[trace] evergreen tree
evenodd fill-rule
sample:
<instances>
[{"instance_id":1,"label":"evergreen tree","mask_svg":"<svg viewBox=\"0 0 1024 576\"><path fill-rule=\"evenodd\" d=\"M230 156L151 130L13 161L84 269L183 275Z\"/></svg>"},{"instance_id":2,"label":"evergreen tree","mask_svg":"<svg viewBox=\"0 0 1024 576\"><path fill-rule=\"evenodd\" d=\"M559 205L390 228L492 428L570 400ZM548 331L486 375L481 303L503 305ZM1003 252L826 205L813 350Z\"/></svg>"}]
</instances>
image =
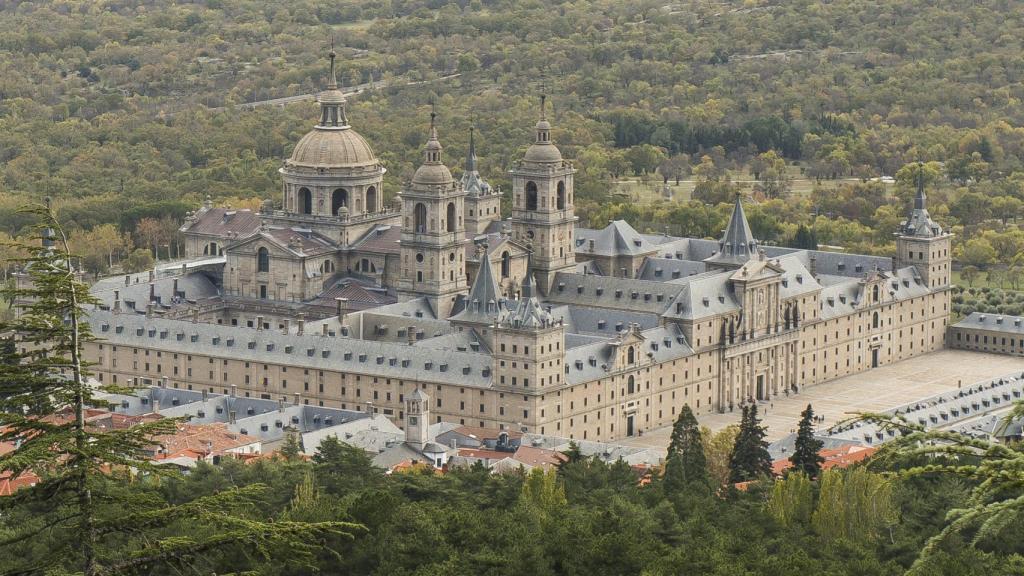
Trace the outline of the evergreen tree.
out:
<instances>
[{"instance_id":1,"label":"evergreen tree","mask_svg":"<svg viewBox=\"0 0 1024 576\"><path fill-rule=\"evenodd\" d=\"M706 460L699 425L689 405L684 405L673 427L665 466L664 487L666 494L671 496L685 492L698 493L707 491L709 487Z\"/></svg>"},{"instance_id":2,"label":"evergreen tree","mask_svg":"<svg viewBox=\"0 0 1024 576\"><path fill-rule=\"evenodd\" d=\"M743 408L740 430L735 443L730 463L730 482L736 483L752 480L762 476L768 476L771 472L771 460L767 450L768 443L764 439L766 432L757 417L757 406L753 404Z\"/></svg>"},{"instance_id":3,"label":"evergreen tree","mask_svg":"<svg viewBox=\"0 0 1024 576\"><path fill-rule=\"evenodd\" d=\"M86 306L97 302L77 278L66 234L48 204L27 210L42 221L36 229L37 246L24 246L29 256L22 262L31 282L5 290L4 296L19 305L19 318L0 324L0 333L12 335L19 345L1 348L5 356L0 363L0 439L16 446L14 450L0 457L0 473L15 479L32 473L41 479L0 502L0 517L13 506L28 506L34 509L30 520L4 531L0 544L0 557L9 556L17 563L14 573L80 573L86 576L120 573L149 573L161 565L181 569L204 555L236 549L267 556L276 548L311 557L317 549L309 543L330 534L349 534L356 526L344 523L261 522L248 518L249 508L266 488L256 483L168 508L120 489L129 471L157 475L168 473L140 455L155 444L154 436L176 431L176 419L166 419L113 429L90 427L85 417L87 407L96 403L96 390L88 381L88 366L82 357L83 343L95 340L84 320ZM10 552L9 546L42 544L49 551L43 558L27 558ZM189 524L190 530L168 536L167 528Z\"/></svg>"},{"instance_id":4,"label":"evergreen tree","mask_svg":"<svg viewBox=\"0 0 1024 576\"><path fill-rule=\"evenodd\" d=\"M288 461L294 461L299 459L301 455L302 449L298 435L294 430L290 430L286 434L284 441L280 450L280 454Z\"/></svg>"},{"instance_id":5,"label":"evergreen tree","mask_svg":"<svg viewBox=\"0 0 1024 576\"><path fill-rule=\"evenodd\" d=\"M824 443L814 437L814 431L812 422L814 414L811 406L809 403L806 408L801 414L801 419L799 423L794 452L789 459L793 466L793 470L801 472L811 478L819 477L824 459L819 453Z\"/></svg>"}]
</instances>

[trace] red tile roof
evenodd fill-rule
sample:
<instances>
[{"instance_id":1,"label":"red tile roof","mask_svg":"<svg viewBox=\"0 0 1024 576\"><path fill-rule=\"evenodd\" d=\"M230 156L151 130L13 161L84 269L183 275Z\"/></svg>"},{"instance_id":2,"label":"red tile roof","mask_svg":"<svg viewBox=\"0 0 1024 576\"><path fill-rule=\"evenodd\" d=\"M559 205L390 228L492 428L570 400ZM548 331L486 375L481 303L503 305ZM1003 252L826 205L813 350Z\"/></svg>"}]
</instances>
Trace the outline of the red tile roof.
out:
<instances>
[{"instance_id":1,"label":"red tile roof","mask_svg":"<svg viewBox=\"0 0 1024 576\"><path fill-rule=\"evenodd\" d=\"M873 455L877 451L877 447L873 447L858 445L849 445L838 448L821 450L819 453L825 460L822 464L822 469L827 470L833 468L845 468L862 461ZM792 465L788 457L786 458L777 460L772 463L772 471L774 475L781 475L785 470L789 469Z\"/></svg>"}]
</instances>

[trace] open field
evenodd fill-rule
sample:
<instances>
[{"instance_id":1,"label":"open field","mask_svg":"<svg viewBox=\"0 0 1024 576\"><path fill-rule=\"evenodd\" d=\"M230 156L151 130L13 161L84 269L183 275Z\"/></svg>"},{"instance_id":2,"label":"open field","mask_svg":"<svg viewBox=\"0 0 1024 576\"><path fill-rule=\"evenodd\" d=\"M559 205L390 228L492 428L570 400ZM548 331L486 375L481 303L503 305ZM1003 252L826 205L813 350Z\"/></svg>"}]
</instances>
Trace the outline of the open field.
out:
<instances>
[{"instance_id":1,"label":"open field","mask_svg":"<svg viewBox=\"0 0 1024 576\"><path fill-rule=\"evenodd\" d=\"M769 442L779 439L795 430L800 418L800 413L809 402L816 412L825 419L818 429L825 429L857 412L887 410L919 399L955 389L990 378L1024 370L1024 358L957 350L941 350L804 389L798 396L779 397L770 402L762 402L759 407ZM668 446L671 426L644 431L644 435L615 442L628 445L661 448ZM733 413L698 416L699 423L716 431L730 424L738 423L741 415L738 409Z\"/></svg>"}]
</instances>

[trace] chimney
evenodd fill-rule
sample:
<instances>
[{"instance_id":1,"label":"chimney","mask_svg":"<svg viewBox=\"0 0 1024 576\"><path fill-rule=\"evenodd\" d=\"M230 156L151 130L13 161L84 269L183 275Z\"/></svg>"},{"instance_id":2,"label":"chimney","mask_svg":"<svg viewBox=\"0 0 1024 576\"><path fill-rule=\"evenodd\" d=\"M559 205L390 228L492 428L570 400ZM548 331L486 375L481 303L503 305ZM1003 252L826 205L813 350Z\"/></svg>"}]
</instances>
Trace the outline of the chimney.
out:
<instances>
[{"instance_id":1,"label":"chimney","mask_svg":"<svg viewBox=\"0 0 1024 576\"><path fill-rule=\"evenodd\" d=\"M204 389L202 391L202 401L204 402L208 401L209 396L208 395L208 390Z\"/></svg>"},{"instance_id":2,"label":"chimney","mask_svg":"<svg viewBox=\"0 0 1024 576\"><path fill-rule=\"evenodd\" d=\"M154 302L155 300L155 284L152 282L150 282L149 287L149 297L148 301L150 302Z\"/></svg>"},{"instance_id":3,"label":"chimney","mask_svg":"<svg viewBox=\"0 0 1024 576\"><path fill-rule=\"evenodd\" d=\"M325 322L322 326L322 336L327 338L328 334L328 326Z\"/></svg>"},{"instance_id":4,"label":"chimney","mask_svg":"<svg viewBox=\"0 0 1024 576\"><path fill-rule=\"evenodd\" d=\"M372 417L374 412L373 409L373 405L372 401L366 401L366 413L370 415Z\"/></svg>"},{"instance_id":5,"label":"chimney","mask_svg":"<svg viewBox=\"0 0 1024 576\"><path fill-rule=\"evenodd\" d=\"M118 314L121 312L121 306L120 291L115 289L114 294L114 300L112 309L113 313Z\"/></svg>"},{"instance_id":6,"label":"chimney","mask_svg":"<svg viewBox=\"0 0 1024 576\"><path fill-rule=\"evenodd\" d=\"M413 345L415 341L416 326L410 325L407 330L407 339L409 345Z\"/></svg>"},{"instance_id":7,"label":"chimney","mask_svg":"<svg viewBox=\"0 0 1024 576\"><path fill-rule=\"evenodd\" d=\"M179 287L178 278L174 278L173 283L172 295L172 299L177 297L179 292L178 287Z\"/></svg>"},{"instance_id":8,"label":"chimney","mask_svg":"<svg viewBox=\"0 0 1024 576\"><path fill-rule=\"evenodd\" d=\"M305 322L303 313L299 313L297 320L297 334L301 336L304 334L304 330Z\"/></svg>"},{"instance_id":9,"label":"chimney","mask_svg":"<svg viewBox=\"0 0 1024 576\"><path fill-rule=\"evenodd\" d=\"M181 268L181 274L184 275L187 273L187 265L186 263L182 263Z\"/></svg>"},{"instance_id":10,"label":"chimney","mask_svg":"<svg viewBox=\"0 0 1024 576\"><path fill-rule=\"evenodd\" d=\"M149 273L149 281L151 282L154 280L155 276L155 270L150 270Z\"/></svg>"},{"instance_id":11,"label":"chimney","mask_svg":"<svg viewBox=\"0 0 1024 576\"><path fill-rule=\"evenodd\" d=\"M809 267L809 271L812 277L817 277L816 262L816 255L811 254L809 261L810 265Z\"/></svg>"},{"instance_id":12,"label":"chimney","mask_svg":"<svg viewBox=\"0 0 1024 576\"><path fill-rule=\"evenodd\" d=\"M345 323L345 311L348 305L348 298L337 297L339 298L335 298L337 306L337 313L339 324L343 326Z\"/></svg>"},{"instance_id":13,"label":"chimney","mask_svg":"<svg viewBox=\"0 0 1024 576\"><path fill-rule=\"evenodd\" d=\"M235 396L236 398L237 390L237 385L233 384L230 387L230 397L234 398Z\"/></svg>"},{"instance_id":14,"label":"chimney","mask_svg":"<svg viewBox=\"0 0 1024 576\"><path fill-rule=\"evenodd\" d=\"M153 306L152 302L150 302L146 304L146 316L147 318L151 318L153 313Z\"/></svg>"},{"instance_id":15,"label":"chimney","mask_svg":"<svg viewBox=\"0 0 1024 576\"><path fill-rule=\"evenodd\" d=\"M153 413L159 413L160 408L160 404L159 400L154 399L152 403L153 407Z\"/></svg>"},{"instance_id":16,"label":"chimney","mask_svg":"<svg viewBox=\"0 0 1024 576\"><path fill-rule=\"evenodd\" d=\"M230 410L229 413L229 424L235 424L236 420L236 411L234 410Z\"/></svg>"},{"instance_id":17,"label":"chimney","mask_svg":"<svg viewBox=\"0 0 1024 576\"><path fill-rule=\"evenodd\" d=\"M160 387L163 388L167 388L168 381L168 377L167 376L163 376L160 381Z\"/></svg>"},{"instance_id":18,"label":"chimney","mask_svg":"<svg viewBox=\"0 0 1024 576\"><path fill-rule=\"evenodd\" d=\"M283 399L279 399L279 404L278 409L280 413L283 413L285 408L285 400Z\"/></svg>"},{"instance_id":19,"label":"chimney","mask_svg":"<svg viewBox=\"0 0 1024 576\"><path fill-rule=\"evenodd\" d=\"M125 286L129 286L130 284L131 276L130 274L126 274L125 277Z\"/></svg>"},{"instance_id":20,"label":"chimney","mask_svg":"<svg viewBox=\"0 0 1024 576\"><path fill-rule=\"evenodd\" d=\"M256 315L256 329L261 331L263 328L264 324L262 315L258 315L257 317Z\"/></svg>"},{"instance_id":21,"label":"chimney","mask_svg":"<svg viewBox=\"0 0 1024 576\"><path fill-rule=\"evenodd\" d=\"M283 322L282 333L287 335L289 333L290 329L290 322L287 318L283 320Z\"/></svg>"},{"instance_id":22,"label":"chimney","mask_svg":"<svg viewBox=\"0 0 1024 576\"><path fill-rule=\"evenodd\" d=\"M300 393L295 391L294 396L294 402L293 400L294 405L299 405L300 403Z\"/></svg>"},{"instance_id":23,"label":"chimney","mask_svg":"<svg viewBox=\"0 0 1024 576\"><path fill-rule=\"evenodd\" d=\"M198 323L199 315L199 309L198 307L191 309L191 321L193 324Z\"/></svg>"}]
</instances>

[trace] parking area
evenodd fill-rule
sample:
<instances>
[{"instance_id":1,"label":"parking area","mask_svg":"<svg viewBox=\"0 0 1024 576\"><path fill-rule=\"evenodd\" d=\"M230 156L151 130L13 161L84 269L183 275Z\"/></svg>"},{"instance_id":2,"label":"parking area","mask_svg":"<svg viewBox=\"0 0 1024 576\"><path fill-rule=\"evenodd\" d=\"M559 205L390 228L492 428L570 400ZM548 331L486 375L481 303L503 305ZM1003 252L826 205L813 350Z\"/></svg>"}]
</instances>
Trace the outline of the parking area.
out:
<instances>
[{"instance_id":1,"label":"parking area","mask_svg":"<svg viewBox=\"0 0 1024 576\"><path fill-rule=\"evenodd\" d=\"M802 412L808 403L813 406L815 413L824 417L824 422L818 426L823 429L858 412L881 411L990 378L1024 371L1024 358L959 350L942 350L807 388L798 395L777 398L770 402L760 402L759 409L763 424L767 426L768 442L776 440L795 430ZM648 447L664 447L668 445L671 426L645 431L642 436L615 441L619 444ZM698 418L701 424L716 431L730 424L739 422L740 412L738 407L735 412L724 414L709 414Z\"/></svg>"}]
</instances>

